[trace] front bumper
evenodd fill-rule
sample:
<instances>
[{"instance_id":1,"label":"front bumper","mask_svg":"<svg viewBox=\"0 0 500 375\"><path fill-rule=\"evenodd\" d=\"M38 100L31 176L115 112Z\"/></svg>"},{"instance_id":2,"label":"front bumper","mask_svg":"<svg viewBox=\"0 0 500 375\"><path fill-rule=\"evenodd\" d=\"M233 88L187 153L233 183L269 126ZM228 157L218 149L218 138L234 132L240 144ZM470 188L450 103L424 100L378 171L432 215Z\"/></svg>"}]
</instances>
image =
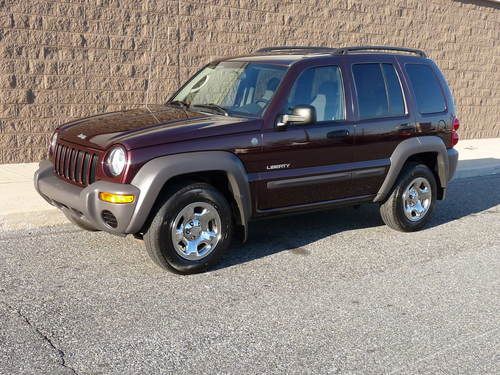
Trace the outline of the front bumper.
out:
<instances>
[{"instance_id":1,"label":"front bumper","mask_svg":"<svg viewBox=\"0 0 500 375\"><path fill-rule=\"evenodd\" d=\"M36 172L34 178L35 187L39 194L52 205L56 206L66 214L84 221L94 228L119 235L124 235L131 232L127 231L133 219L140 191L137 187L129 184L120 184L103 181L98 181L84 188L79 187L66 182L59 178L54 172L53 164L49 160L45 160L40 163L39 168ZM103 201L99 199L99 192L109 192L120 194L134 195L135 199L133 203L121 204L116 204ZM105 210L110 212L116 217L116 227L111 227L103 217Z\"/></svg>"}]
</instances>

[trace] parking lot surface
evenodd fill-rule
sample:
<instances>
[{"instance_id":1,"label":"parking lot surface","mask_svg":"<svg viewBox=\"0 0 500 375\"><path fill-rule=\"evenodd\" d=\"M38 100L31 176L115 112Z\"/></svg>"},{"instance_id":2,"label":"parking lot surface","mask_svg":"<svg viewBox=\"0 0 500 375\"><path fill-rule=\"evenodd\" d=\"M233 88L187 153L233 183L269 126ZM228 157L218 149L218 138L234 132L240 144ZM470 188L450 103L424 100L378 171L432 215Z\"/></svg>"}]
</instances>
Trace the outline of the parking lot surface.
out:
<instances>
[{"instance_id":1,"label":"parking lot surface","mask_svg":"<svg viewBox=\"0 0 500 375\"><path fill-rule=\"evenodd\" d=\"M399 233L383 225L375 205L341 209L253 223L249 242L244 245L235 244L221 266L204 274L182 277L160 270L149 260L141 242L130 237L121 238L102 233L83 232L70 225L27 232L5 232L0 234L0 374L93 374L242 373L437 374L494 374L500 371L500 175L453 181L445 202L439 202L430 226L418 233Z\"/></svg>"}]
</instances>

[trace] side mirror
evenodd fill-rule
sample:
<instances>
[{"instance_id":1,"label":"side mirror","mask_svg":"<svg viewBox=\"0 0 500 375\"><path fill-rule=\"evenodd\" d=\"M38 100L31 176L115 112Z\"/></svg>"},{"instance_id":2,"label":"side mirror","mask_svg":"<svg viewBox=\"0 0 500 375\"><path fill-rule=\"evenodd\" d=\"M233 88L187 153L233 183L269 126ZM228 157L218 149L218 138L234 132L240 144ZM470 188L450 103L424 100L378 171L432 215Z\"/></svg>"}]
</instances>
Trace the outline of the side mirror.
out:
<instances>
[{"instance_id":1,"label":"side mirror","mask_svg":"<svg viewBox=\"0 0 500 375\"><path fill-rule=\"evenodd\" d=\"M296 124L305 125L313 123L316 121L316 114L314 106L304 105L293 107L292 114L284 114L279 116L276 123L276 127L279 129L285 129L288 124Z\"/></svg>"}]
</instances>

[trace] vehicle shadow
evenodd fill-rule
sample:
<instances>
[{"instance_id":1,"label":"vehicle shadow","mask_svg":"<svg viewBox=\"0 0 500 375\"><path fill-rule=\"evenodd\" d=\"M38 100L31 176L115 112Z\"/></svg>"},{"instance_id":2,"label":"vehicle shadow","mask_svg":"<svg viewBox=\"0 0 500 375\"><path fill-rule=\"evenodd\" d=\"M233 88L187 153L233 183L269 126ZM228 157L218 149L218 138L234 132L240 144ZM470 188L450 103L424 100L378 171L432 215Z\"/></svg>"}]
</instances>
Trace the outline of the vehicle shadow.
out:
<instances>
[{"instance_id":1,"label":"vehicle shadow","mask_svg":"<svg viewBox=\"0 0 500 375\"><path fill-rule=\"evenodd\" d=\"M460 160L459 165L462 169L461 173L461 177L466 178L470 177L478 168L491 171L494 173L500 173L500 159L494 158L479 158L481 159Z\"/></svg>"},{"instance_id":2,"label":"vehicle shadow","mask_svg":"<svg viewBox=\"0 0 500 375\"><path fill-rule=\"evenodd\" d=\"M377 204L367 204L357 208L349 207L332 210L264 220L251 223L248 242L243 245L236 240L217 268L223 268L247 262L284 251L291 251L300 255L306 255L310 252L304 246L337 233L384 225L380 217ZM432 219L427 228L438 226L491 208L500 205L500 175L487 176L462 179L450 182L446 200L437 203Z\"/></svg>"},{"instance_id":3,"label":"vehicle shadow","mask_svg":"<svg viewBox=\"0 0 500 375\"><path fill-rule=\"evenodd\" d=\"M473 215L500 205L500 174L495 175L465 178L452 181L448 189L445 201L438 201L432 219L427 227L432 227L456 220L466 216Z\"/></svg>"}]
</instances>

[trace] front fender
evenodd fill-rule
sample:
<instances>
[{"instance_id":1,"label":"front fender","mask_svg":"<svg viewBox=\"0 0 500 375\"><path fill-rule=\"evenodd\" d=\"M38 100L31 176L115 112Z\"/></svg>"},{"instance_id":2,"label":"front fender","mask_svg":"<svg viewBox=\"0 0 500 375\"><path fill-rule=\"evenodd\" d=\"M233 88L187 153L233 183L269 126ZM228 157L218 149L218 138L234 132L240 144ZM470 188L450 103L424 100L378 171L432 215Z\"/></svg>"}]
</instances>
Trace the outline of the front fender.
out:
<instances>
[{"instance_id":1,"label":"front fender","mask_svg":"<svg viewBox=\"0 0 500 375\"><path fill-rule=\"evenodd\" d=\"M167 181L176 176L191 173L211 171L223 171L227 175L231 191L236 202L242 225L246 228L252 210L250 189L246 171L240 159L230 152L218 151L204 151L171 155L153 159L145 164L134 177L131 184L139 188L140 194L132 219L126 233L138 233L144 225L150 214L157 197Z\"/></svg>"}]
</instances>

